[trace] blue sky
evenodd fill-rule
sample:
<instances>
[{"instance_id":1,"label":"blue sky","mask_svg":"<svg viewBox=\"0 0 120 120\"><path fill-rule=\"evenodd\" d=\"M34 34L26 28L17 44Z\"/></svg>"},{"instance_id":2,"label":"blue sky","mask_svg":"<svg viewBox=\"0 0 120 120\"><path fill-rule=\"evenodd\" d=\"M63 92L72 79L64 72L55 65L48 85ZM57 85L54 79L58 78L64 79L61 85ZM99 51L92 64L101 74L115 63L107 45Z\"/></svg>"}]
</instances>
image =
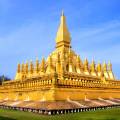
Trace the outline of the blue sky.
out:
<instances>
[{"instance_id":1,"label":"blue sky","mask_svg":"<svg viewBox=\"0 0 120 120\"><path fill-rule=\"evenodd\" d=\"M62 8L64 11L67 19L67 23L72 39L72 47L81 57L83 59L87 57L90 62L94 58L96 62L101 61L102 63L105 59L106 62L110 60L113 64L113 70L116 76L116 78L120 78L120 19L120 0L45 0L0 0L0 75L4 74L13 79L14 78L18 61L20 63L32 60L35 61L36 57L38 57L40 61L42 56L47 57L55 48L55 39L60 19Z\"/></svg>"}]
</instances>

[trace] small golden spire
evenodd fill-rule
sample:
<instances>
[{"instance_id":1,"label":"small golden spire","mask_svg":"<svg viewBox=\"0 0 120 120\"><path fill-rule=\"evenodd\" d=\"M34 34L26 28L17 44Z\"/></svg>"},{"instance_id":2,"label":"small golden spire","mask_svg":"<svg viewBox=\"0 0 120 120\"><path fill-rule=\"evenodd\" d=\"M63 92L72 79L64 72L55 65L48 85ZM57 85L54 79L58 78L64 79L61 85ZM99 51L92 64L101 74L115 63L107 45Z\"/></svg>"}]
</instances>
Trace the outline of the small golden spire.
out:
<instances>
[{"instance_id":1,"label":"small golden spire","mask_svg":"<svg viewBox=\"0 0 120 120\"><path fill-rule=\"evenodd\" d=\"M25 73L28 73L28 60L25 65Z\"/></svg>"},{"instance_id":2,"label":"small golden spire","mask_svg":"<svg viewBox=\"0 0 120 120\"><path fill-rule=\"evenodd\" d=\"M45 72L45 60L43 56L41 63L40 71L43 72Z\"/></svg>"},{"instance_id":3,"label":"small golden spire","mask_svg":"<svg viewBox=\"0 0 120 120\"><path fill-rule=\"evenodd\" d=\"M107 66L105 60L103 63L103 71L107 71Z\"/></svg>"},{"instance_id":4,"label":"small golden spire","mask_svg":"<svg viewBox=\"0 0 120 120\"><path fill-rule=\"evenodd\" d=\"M95 72L95 63L93 58L91 65L91 72Z\"/></svg>"},{"instance_id":5,"label":"small golden spire","mask_svg":"<svg viewBox=\"0 0 120 120\"><path fill-rule=\"evenodd\" d=\"M21 72L20 63L18 63L17 69L17 73L20 73Z\"/></svg>"},{"instance_id":6,"label":"small golden spire","mask_svg":"<svg viewBox=\"0 0 120 120\"><path fill-rule=\"evenodd\" d=\"M23 74L25 71L24 72L25 68L24 63L23 62L22 65L22 70L21 70Z\"/></svg>"},{"instance_id":7,"label":"small golden spire","mask_svg":"<svg viewBox=\"0 0 120 120\"><path fill-rule=\"evenodd\" d=\"M85 58L84 63L84 71L88 71L88 62L87 58Z\"/></svg>"},{"instance_id":8,"label":"small golden spire","mask_svg":"<svg viewBox=\"0 0 120 120\"><path fill-rule=\"evenodd\" d=\"M48 59L48 66L50 66L51 68L52 64L52 56L50 55Z\"/></svg>"},{"instance_id":9,"label":"small golden spire","mask_svg":"<svg viewBox=\"0 0 120 120\"><path fill-rule=\"evenodd\" d=\"M112 65L110 61L108 63L108 70L111 71L112 71Z\"/></svg>"},{"instance_id":10,"label":"small golden spire","mask_svg":"<svg viewBox=\"0 0 120 120\"><path fill-rule=\"evenodd\" d=\"M39 61L37 56L36 58L36 71L38 74L39 70Z\"/></svg>"},{"instance_id":11,"label":"small golden spire","mask_svg":"<svg viewBox=\"0 0 120 120\"><path fill-rule=\"evenodd\" d=\"M83 72L83 66L80 56L78 54L76 62L76 69L77 73L79 73Z\"/></svg>"},{"instance_id":12,"label":"small golden spire","mask_svg":"<svg viewBox=\"0 0 120 120\"><path fill-rule=\"evenodd\" d=\"M99 60L97 66L97 71L100 72L101 72L101 65Z\"/></svg>"},{"instance_id":13,"label":"small golden spire","mask_svg":"<svg viewBox=\"0 0 120 120\"><path fill-rule=\"evenodd\" d=\"M30 73L32 74L34 70L34 67L31 59L30 64Z\"/></svg>"},{"instance_id":14,"label":"small golden spire","mask_svg":"<svg viewBox=\"0 0 120 120\"><path fill-rule=\"evenodd\" d=\"M85 58L84 63L86 65L88 65L88 61L87 58Z\"/></svg>"}]
</instances>

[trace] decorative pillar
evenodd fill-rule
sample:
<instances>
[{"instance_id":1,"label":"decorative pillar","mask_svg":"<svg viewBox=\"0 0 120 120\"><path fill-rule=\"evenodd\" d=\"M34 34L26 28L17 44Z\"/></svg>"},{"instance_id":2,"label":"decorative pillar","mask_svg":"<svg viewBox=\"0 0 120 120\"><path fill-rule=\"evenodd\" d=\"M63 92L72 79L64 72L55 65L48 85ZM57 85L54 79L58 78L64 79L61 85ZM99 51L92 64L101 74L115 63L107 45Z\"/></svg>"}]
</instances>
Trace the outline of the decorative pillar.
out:
<instances>
[{"instance_id":1,"label":"decorative pillar","mask_svg":"<svg viewBox=\"0 0 120 120\"><path fill-rule=\"evenodd\" d=\"M40 69L40 73L44 74L45 72L45 60L46 59L42 58Z\"/></svg>"},{"instance_id":2,"label":"decorative pillar","mask_svg":"<svg viewBox=\"0 0 120 120\"><path fill-rule=\"evenodd\" d=\"M105 78L107 78L108 80L109 76L109 75L107 71L107 66L105 62L103 64L103 71Z\"/></svg>"},{"instance_id":3,"label":"decorative pillar","mask_svg":"<svg viewBox=\"0 0 120 120\"><path fill-rule=\"evenodd\" d=\"M82 73L83 71L83 66L82 62L79 55L78 57L77 55L77 57L76 70L77 73Z\"/></svg>"},{"instance_id":4,"label":"decorative pillar","mask_svg":"<svg viewBox=\"0 0 120 120\"><path fill-rule=\"evenodd\" d=\"M112 65L110 61L108 63L108 70L109 78L111 79L115 79L112 69Z\"/></svg>"},{"instance_id":5,"label":"decorative pillar","mask_svg":"<svg viewBox=\"0 0 120 120\"><path fill-rule=\"evenodd\" d=\"M91 75L96 76L96 74L95 63L93 59L90 67L92 67L90 69L91 71Z\"/></svg>"},{"instance_id":6,"label":"decorative pillar","mask_svg":"<svg viewBox=\"0 0 120 120\"><path fill-rule=\"evenodd\" d=\"M87 57L84 61L84 73L88 75L89 75L89 71L88 62Z\"/></svg>"}]
</instances>

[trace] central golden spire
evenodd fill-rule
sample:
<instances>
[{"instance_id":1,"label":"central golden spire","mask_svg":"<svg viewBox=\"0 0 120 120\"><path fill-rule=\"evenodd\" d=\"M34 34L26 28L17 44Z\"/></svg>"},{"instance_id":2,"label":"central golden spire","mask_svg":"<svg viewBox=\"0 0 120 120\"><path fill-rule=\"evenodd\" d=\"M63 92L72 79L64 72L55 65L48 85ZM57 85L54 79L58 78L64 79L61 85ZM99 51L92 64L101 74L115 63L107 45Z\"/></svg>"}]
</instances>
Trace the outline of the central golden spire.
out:
<instances>
[{"instance_id":1,"label":"central golden spire","mask_svg":"<svg viewBox=\"0 0 120 120\"><path fill-rule=\"evenodd\" d=\"M66 19L64 15L64 14L63 10L62 13L60 23L57 34L56 39L56 48L61 47L62 46L70 48L68 47L70 47L71 37L70 39L70 34L67 27L66 23Z\"/></svg>"}]
</instances>

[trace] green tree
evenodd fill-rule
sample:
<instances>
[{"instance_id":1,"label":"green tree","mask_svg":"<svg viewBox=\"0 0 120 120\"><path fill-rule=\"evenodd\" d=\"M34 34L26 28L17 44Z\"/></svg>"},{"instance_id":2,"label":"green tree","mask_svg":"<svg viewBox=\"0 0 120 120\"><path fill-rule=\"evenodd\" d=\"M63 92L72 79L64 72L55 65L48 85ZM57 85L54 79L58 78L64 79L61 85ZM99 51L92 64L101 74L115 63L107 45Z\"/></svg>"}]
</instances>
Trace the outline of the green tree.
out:
<instances>
[{"instance_id":1,"label":"green tree","mask_svg":"<svg viewBox=\"0 0 120 120\"><path fill-rule=\"evenodd\" d=\"M8 77L4 75L1 75L0 78L0 85L2 85L2 82L7 81L8 81L12 80Z\"/></svg>"}]
</instances>

